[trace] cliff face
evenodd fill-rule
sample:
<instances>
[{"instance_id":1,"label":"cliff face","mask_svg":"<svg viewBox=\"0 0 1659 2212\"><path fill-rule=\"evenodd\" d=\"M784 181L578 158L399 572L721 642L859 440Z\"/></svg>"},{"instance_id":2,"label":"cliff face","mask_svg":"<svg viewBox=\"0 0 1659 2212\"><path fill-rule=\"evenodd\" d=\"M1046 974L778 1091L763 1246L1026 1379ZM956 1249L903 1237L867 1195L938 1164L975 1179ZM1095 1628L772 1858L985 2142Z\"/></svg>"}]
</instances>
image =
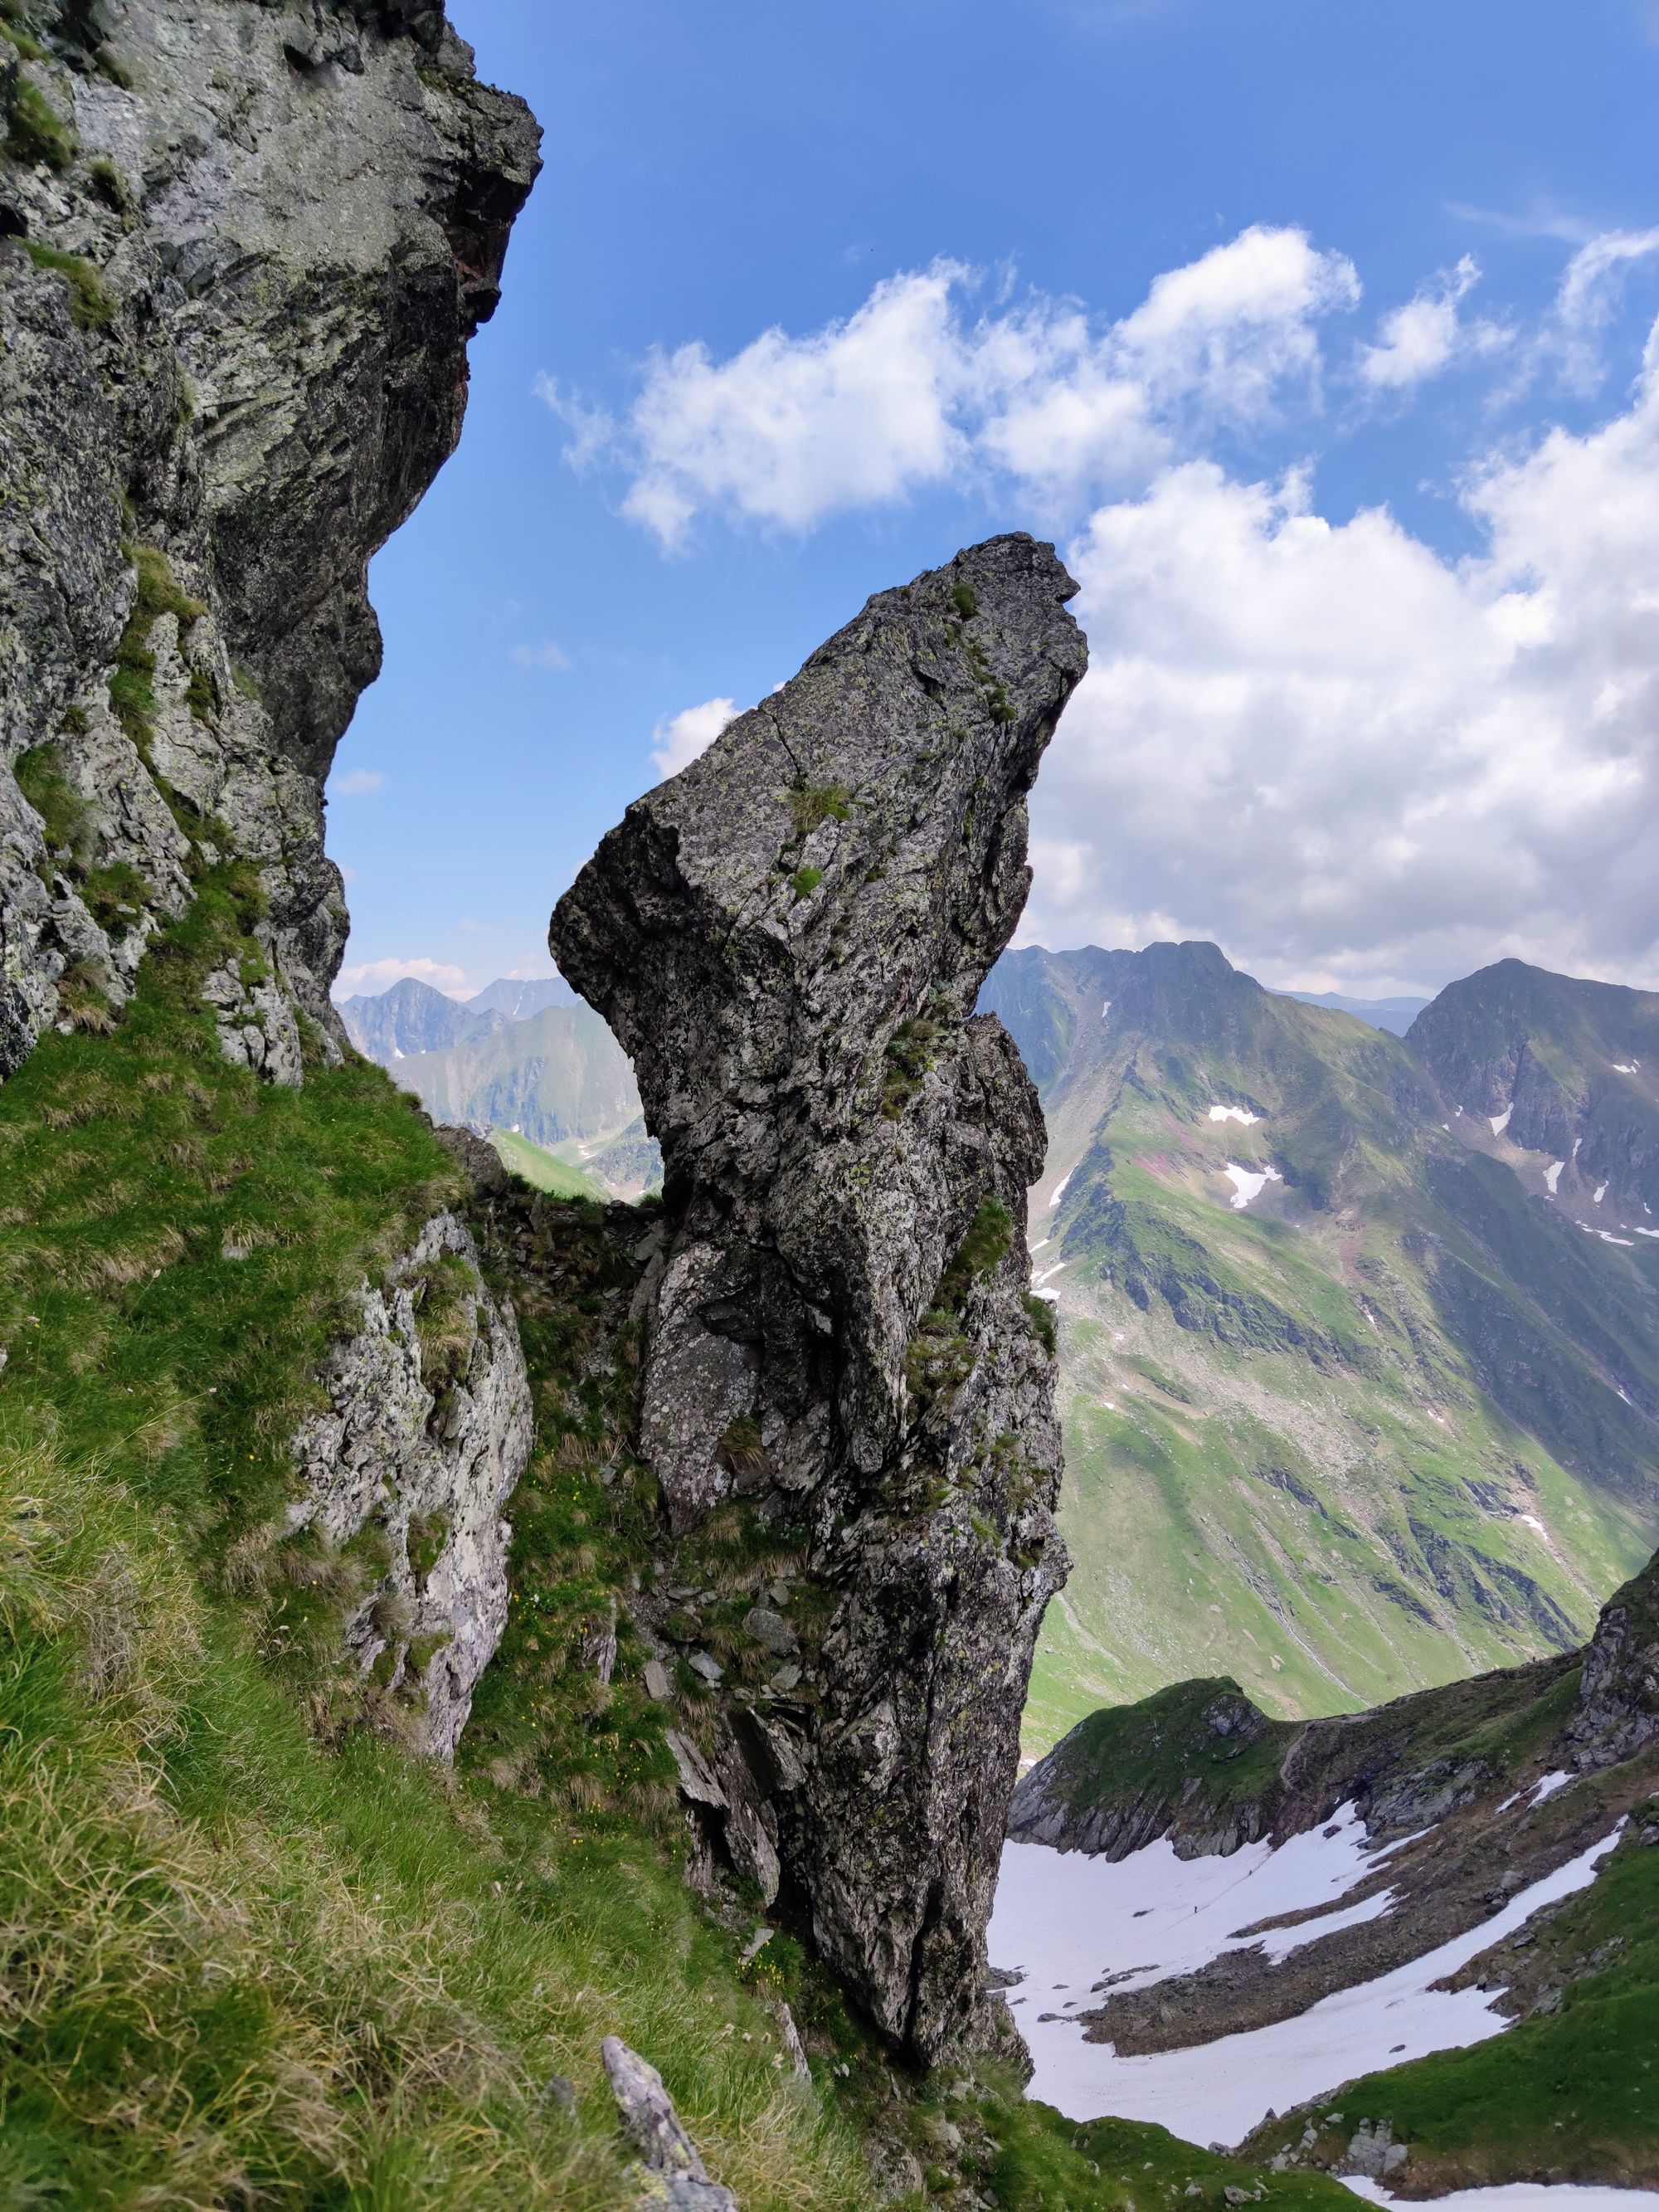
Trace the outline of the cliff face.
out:
<instances>
[{"instance_id":1,"label":"cliff face","mask_svg":"<svg viewBox=\"0 0 1659 2212\"><path fill-rule=\"evenodd\" d=\"M9 131L0 194L0 472L3 473L3 581L0 583L0 1077L53 1022L100 1023L126 996L148 937L187 903L200 868L234 854L258 868L269 911L259 930L268 977L216 976L208 989L228 1053L276 1080L298 1079L295 1006L322 1028L348 926L337 871L323 855L322 787L337 741L380 659L379 634L365 592L368 558L411 511L458 438L466 393L465 341L493 310L508 230L538 168L536 125L520 102L476 83L468 50L421 0L304 7L234 0L39 0L8 33L0 88Z\"/></svg>"},{"instance_id":2,"label":"cliff face","mask_svg":"<svg viewBox=\"0 0 1659 2212\"><path fill-rule=\"evenodd\" d=\"M1048 548L1012 536L876 598L777 695L738 721L686 772L632 806L556 909L550 939L562 972L606 1017L634 1058L649 1125L665 1157L665 1228L645 1279L641 1437L675 1529L688 1536L735 1498L759 1528L805 1523L804 1587L750 1620L785 1661L768 1692L729 1711L707 1764L686 1752L688 1786L739 1868L809 1922L817 1944L895 2043L926 2057L982 2027L983 1942L1034 1634L1065 1564L1051 1516L1060 1464L1046 1317L1025 1304L1024 1191L1041 1168L1044 1133L1033 1090L1000 1024L972 1013L981 981L1011 935L1027 892L1024 795L1086 653L1063 604L1075 588Z\"/></svg>"}]
</instances>

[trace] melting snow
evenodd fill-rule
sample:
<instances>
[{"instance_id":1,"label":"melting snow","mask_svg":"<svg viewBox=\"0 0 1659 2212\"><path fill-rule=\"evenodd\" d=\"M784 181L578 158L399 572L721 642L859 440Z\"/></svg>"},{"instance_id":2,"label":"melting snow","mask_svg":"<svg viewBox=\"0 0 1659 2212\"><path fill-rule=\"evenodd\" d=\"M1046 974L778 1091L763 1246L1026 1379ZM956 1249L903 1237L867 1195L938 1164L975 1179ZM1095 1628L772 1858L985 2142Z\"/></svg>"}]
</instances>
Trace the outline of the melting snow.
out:
<instances>
[{"instance_id":1,"label":"melting snow","mask_svg":"<svg viewBox=\"0 0 1659 2212\"><path fill-rule=\"evenodd\" d=\"M1593 1195L1593 1202L1597 1205L1601 1204L1607 1185L1604 1181L1595 1189Z\"/></svg>"},{"instance_id":2,"label":"melting snow","mask_svg":"<svg viewBox=\"0 0 1659 2212\"><path fill-rule=\"evenodd\" d=\"M1506 1108L1501 1115L1489 1117L1491 1127L1494 1135L1501 1134L1506 1129L1514 1110L1512 1103L1510 1107Z\"/></svg>"},{"instance_id":3,"label":"melting snow","mask_svg":"<svg viewBox=\"0 0 1659 2212\"><path fill-rule=\"evenodd\" d=\"M1522 1513L1517 1516L1522 1524L1528 1526L1541 1534L1547 1534L1546 1525L1538 1516L1529 1513Z\"/></svg>"},{"instance_id":4,"label":"melting snow","mask_svg":"<svg viewBox=\"0 0 1659 2212\"><path fill-rule=\"evenodd\" d=\"M1583 1139L1581 1136L1574 1139L1572 1149L1571 1157L1576 1159L1582 1145Z\"/></svg>"},{"instance_id":5,"label":"melting snow","mask_svg":"<svg viewBox=\"0 0 1659 2212\"><path fill-rule=\"evenodd\" d=\"M1034 1254L1051 1243L1052 1239L1048 1237L1044 1237L1036 1243L1030 1247L1030 1251Z\"/></svg>"},{"instance_id":6,"label":"melting snow","mask_svg":"<svg viewBox=\"0 0 1659 2212\"><path fill-rule=\"evenodd\" d=\"M1533 1795L1532 1804L1534 1808L1570 1785L1577 1778L1569 1772L1559 1771L1548 1774L1537 1784Z\"/></svg>"},{"instance_id":7,"label":"melting snow","mask_svg":"<svg viewBox=\"0 0 1659 2212\"><path fill-rule=\"evenodd\" d=\"M1627 1064L1620 1063L1612 1063L1615 1071L1623 1073L1632 1073L1638 1072L1641 1064L1638 1061Z\"/></svg>"},{"instance_id":8,"label":"melting snow","mask_svg":"<svg viewBox=\"0 0 1659 2212\"><path fill-rule=\"evenodd\" d=\"M1230 1202L1233 1210L1245 1209L1270 1181L1278 1182L1284 1180L1279 1172L1270 1165L1259 1173L1231 1162L1223 1172L1235 1184L1235 1194Z\"/></svg>"},{"instance_id":9,"label":"melting snow","mask_svg":"<svg viewBox=\"0 0 1659 2212\"><path fill-rule=\"evenodd\" d=\"M1239 1107L1217 1104L1209 1107L1207 1118L1212 1124L1232 1121L1244 1126L1252 1126L1262 1117L1253 1112Z\"/></svg>"},{"instance_id":10,"label":"melting snow","mask_svg":"<svg viewBox=\"0 0 1659 2212\"><path fill-rule=\"evenodd\" d=\"M1067 1263L1063 1260L1051 1265L1039 1273L1034 1273L1031 1279L1033 1288L1038 1288L1062 1269Z\"/></svg>"},{"instance_id":11,"label":"melting snow","mask_svg":"<svg viewBox=\"0 0 1659 2212\"><path fill-rule=\"evenodd\" d=\"M1659 1238L1659 1231L1642 1227L1638 1224L1634 1230L1634 1234L1649 1238Z\"/></svg>"},{"instance_id":12,"label":"melting snow","mask_svg":"<svg viewBox=\"0 0 1659 2212\"><path fill-rule=\"evenodd\" d=\"M1545 1171L1544 1180L1547 1190L1552 1196L1557 1195L1559 1177L1566 1163L1563 1161L1555 1161Z\"/></svg>"},{"instance_id":13,"label":"melting snow","mask_svg":"<svg viewBox=\"0 0 1659 2212\"><path fill-rule=\"evenodd\" d=\"M394 1060L402 1060L405 1056L402 1050L394 1045L393 1049L393 1054Z\"/></svg>"},{"instance_id":14,"label":"melting snow","mask_svg":"<svg viewBox=\"0 0 1659 2212\"><path fill-rule=\"evenodd\" d=\"M1051 1208L1059 1203L1075 1170L1068 1171L1055 1188L1048 1203Z\"/></svg>"},{"instance_id":15,"label":"melting snow","mask_svg":"<svg viewBox=\"0 0 1659 2212\"><path fill-rule=\"evenodd\" d=\"M1659 2206L1659 2192L1601 2185L1526 2182L1452 2192L1432 2198L1437 2212L1642 2212L1643 2208ZM1377 2204L1388 2206L1399 2203L1381 2184L1363 2176L1337 2176L1349 2190Z\"/></svg>"},{"instance_id":16,"label":"melting snow","mask_svg":"<svg viewBox=\"0 0 1659 2212\"><path fill-rule=\"evenodd\" d=\"M1112 1002L1108 1000L1103 1002L1101 1018L1103 1021L1109 1018Z\"/></svg>"},{"instance_id":17,"label":"melting snow","mask_svg":"<svg viewBox=\"0 0 1659 2212\"><path fill-rule=\"evenodd\" d=\"M990 1939L994 1961L1023 1975L1017 2019L1036 2063L1029 2093L1079 2121L1109 2115L1157 2123L1194 2143L1239 2142L1267 2113L1319 2098L1368 2070L1491 2038L1512 2024L1490 2008L1495 1991L1435 1990L1432 1985L1522 1926L1541 1906L1588 1887L1625 1824L1465 1934L1378 1979L1328 1996L1294 2019L1186 2049L1121 2058L1110 2045L1085 2043L1077 2021L1037 2016L1061 2007L1066 1990L1123 1972L1119 1987L1145 1986L1238 1946L1234 1930L1261 1917L1340 1898L1382 1855L1362 1858L1358 1822L1346 1808L1333 1834L1293 1838L1282 1847L1248 1846L1231 1856L1180 1862L1164 1839L1116 1863L1014 1842L1005 1844ZM1383 1908L1374 1899L1262 1939L1277 1962L1292 1948Z\"/></svg>"}]
</instances>

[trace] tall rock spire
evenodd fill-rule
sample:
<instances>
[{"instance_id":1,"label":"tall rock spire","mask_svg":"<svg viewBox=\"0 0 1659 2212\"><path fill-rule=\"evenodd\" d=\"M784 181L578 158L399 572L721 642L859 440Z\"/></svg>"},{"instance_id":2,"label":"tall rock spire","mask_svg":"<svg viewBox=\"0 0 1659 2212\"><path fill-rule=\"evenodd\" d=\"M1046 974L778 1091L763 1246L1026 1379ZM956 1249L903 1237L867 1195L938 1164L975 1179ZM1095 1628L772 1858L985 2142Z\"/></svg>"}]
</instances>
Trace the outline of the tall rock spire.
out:
<instances>
[{"instance_id":1,"label":"tall rock spire","mask_svg":"<svg viewBox=\"0 0 1659 2212\"><path fill-rule=\"evenodd\" d=\"M1048 1317L1026 1295L1025 1188L1041 1170L1045 1138L1034 1091L1001 1024L973 1012L981 981L1011 937L1028 892L1025 795L1087 652L1065 605L1076 588L1051 548L1018 534L992 540L872 601L778 693L732 724L691 767L630 807L556 909L550 941L562 973L605 1015L631 1056L665 1164L665 1234L648 1279L641 1435L674 1529L685 1534L733 1496L760 1522L805 1523L813 1623L768 1631L799 1640L799 1680L724 1715L705 1812L738 1865L796 1916L895 2045L924 2058L982 2028L983 1942L1036 1626L1066 1565L1052 1517L1060 1462Z\"/></svg>"}]
</instances>

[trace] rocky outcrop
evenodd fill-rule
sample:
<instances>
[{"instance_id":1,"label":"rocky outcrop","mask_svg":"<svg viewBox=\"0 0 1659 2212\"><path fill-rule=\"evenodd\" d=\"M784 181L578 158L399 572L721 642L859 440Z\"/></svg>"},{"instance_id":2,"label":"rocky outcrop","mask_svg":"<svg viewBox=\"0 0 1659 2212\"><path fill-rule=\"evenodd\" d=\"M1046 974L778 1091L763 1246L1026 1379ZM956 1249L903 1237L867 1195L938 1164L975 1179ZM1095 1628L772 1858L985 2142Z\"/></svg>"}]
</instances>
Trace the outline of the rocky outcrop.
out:
<instances>
[{"instance_id":1,"label":"rocky outcrop","mask_svg":"<svg viewBox=\"0 0 1659 2212\"><path fill-rule=\"evenodd\" d=\"M204 871L234 857L258 869L266 914L256 932L266 973L249 995L224 976L216 1006L227 1052L284 1081L295 1072L291 1023L258 997L278 994L332 1033L327 994L347 933L339 873L323 854L322 786L337 740L379 661L379 633L365 592L368 558L412 509L457 439L465 399L467 338L492 310L508 229L537 170L537 130L522 104L475 82L470 52L423 0L30 0L9 8L0 89L8 131L0 179L0 461L5 519L0 603L0 1077L15 1066L48 1024L102 1019L127 996L149 936L186 906Z\"/></svg>"},{"instance_id":2,"label":"rocky outcrop","mask_svg":"<svg viewBox=\"0 0 1659 2212\"><path fill-rule=\"evenodd\" d=\"M1579 1708L1567 1732L1577 1766L1595 1767L1631 1759L1659 1736L1659 1555L1640 1574L1613 1594L1602 1611L1595 1636L1583 1656Z\"/></svg>"},{"instance_id":3,"label":"rocky outcrop","mask_svg":"<svg viewBox=\"0 0 1659 2212\"><path fill-rule=\"evenodd\" d=\"M983 1942L1034 1636L1065 1562L1051 1516L1059 1463L1048 1316L1025 1299L1024 1197L1044 1152L1036 1095L1000 1024L973 1014L981 982L1010 937L1027 893L1025 795L1086 652L1064 605L1075 588L1049 548L1017 535L994 540L872 601L778 693L731 726L699 762L630 808L556 910L550 939L562 972L604 1013L631 1055L666 1172L663 1224L641 1295L647 1334L641 1434L673 1528L688 1536L716 1511L766 1527L804 1526L800 1586L784 1589L772 1634L796 1639L763 1695L728 1708L694 1796L723 1850L800 1922L894 2045L924 2057L982 2029Z\"/></svg>"},{"instance_id":4,"label":"rocky outcrop","mask_svg":"<svg viewBox=\"0 0 1659 2212\"><path fill-rule=\"evenodd\" d=\"M624 2131L639 2154L639 2162L630 2173L638 2188L637 2204L668 2208L670 2212L738 2212L737 2200L726 2188L711 2180L699 2152L682 2124L657 2070L615 2036L605 2038L600 2052Z\"/></svg>"},{"instance_id":5,"label":"rocky outcrop","mask_svg":"<svg viewBox=\"0 0 1659 2212\"><path fill-rule=\"evenodd\" d=\"M373 1547L374 1580L347 1624L346 1647L376 1692L382 1714L422 1751L452 1757L479 1676L497 1647L507 1615L507 1528L501 1510L522 1475L532 1449L534 1413L515 1322L483 1283L471 1235L452 1214L441 1213L428 1223L412 1249L388 1271L384 1288L363 1288L360 1330L337 1348L324 1378L331 1407L307 1424L294 1442L301 1493L289 1511L289 1532L316 1531L333 1554L349 1546Z\"/></svg>"}]
</instances>

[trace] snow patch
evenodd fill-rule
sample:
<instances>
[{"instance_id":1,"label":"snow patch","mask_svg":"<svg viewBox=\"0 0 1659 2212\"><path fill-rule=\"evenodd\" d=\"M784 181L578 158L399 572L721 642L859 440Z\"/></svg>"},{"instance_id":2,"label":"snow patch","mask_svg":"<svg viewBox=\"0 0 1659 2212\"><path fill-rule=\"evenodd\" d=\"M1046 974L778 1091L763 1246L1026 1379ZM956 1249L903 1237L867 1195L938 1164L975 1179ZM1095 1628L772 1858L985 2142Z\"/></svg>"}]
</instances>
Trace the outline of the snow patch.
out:
<instances>
[{"instance_id":1,"label":"snow patch","mask_svg":"<svg viewBox=\"0 0 1659 2212\"><path fill-rule=\"evenodd\" d=\"M1489 1117L1491 1127L1494 1135L1502 1134L1507 1127L1514 1110L1512 1103L1510 1107L1506 1108L1501 1115Z\"/></svg>"},{"instance_id":2,"label":"snow patch","mask_svg":"<svg viewBox=\"0 0 1659 2212\"><path fill-rule=\"evenodd\" d=\"M1555 1161L1545 1170L1544 1180L1546 1187L1551 1195L1554 1196L1558 1194L1559 1179L1566 1164L1565 1161Z\"/></svg>"},{"instance_id":3,"label":"snow patch","mask_svg":"<svg viewBox=\"0 0 1659 2212\"><path fill-rule=\"evenodd\" d=\"M1438 2212L1644 2212L1644 2208L1659 2206L1659 2192L1596 2185L1543 2184L1528 2181L1451 2192L1430 2199ZM1389 2206L1405 2201L1395 2198L1378 2181L1357 2176L1334 2176L1349 2190L1376 2204Z\"/></svg>"},{"instance_id":4,"label":"snow patch","mask_svg":"<svg viewBox=\"0 0 1659 2212\"><path fill-rule=\"evenodd\" d=\"M1233 1210L1243 1210L1257 1197L1268 1182L1280 1182L1284 1179L1278 1170L1270 1165L1260 1172L1250 1170L1237 1164L1230 1163L1223 1172L1235 1184L1235 1194L1231 1201Z\"/></svg>"},{"instance_id":5,"label":"snow patch","mask_svg":"<svg viewBox=\"0 0 1659 2212\"><path fill-rule=\"evenodd\" d=\"M1075 1170L1068 1171L1054 1190L1048 1203L1050 1208L1058 1205Z\"/></svg>"},{"instance_id":6,"label":"snow patch","mask_svg":"<svg viewBox=\"0 0 1659 2212\"><path fill-rule=\"evenodd\" d=\"M1625 1073L1633 1073L1638 1071L1640 1065L1639 1060L1630 1063L1612 1063L1615 1072Z\"/></svg>"},{"instance_id":7,"label":"snow patch","mask_svg":"<svg viewBox=\"0 0 1659 2212\"><path fill-rule=\"evenodd\" d=\"M1639 1236L1650 1238L1659 1238L1659 1231L1644 1228L1638 1224L1634 1227L1634 1234Z\"/></svg>"},{"instance_id":8,"label":"snow patch","mask_svg":"<svg viewBox=\"0 0 1659 2212\"><path fill-rule=\"evenodd\" d=\"M1043 1249L1052 1242L1052 1238L1045 1237L1029 1248L1032 1255Z\"/></svg>"},{"instance_id":9,"label":"snow patch","mask_svg":"<svg viewBox=\"0 0 1659 2212\"><path fill-rule=\"evenodd\" d=\"M1517 1517L1522 1523L1532 1528L1540 1534L1548 1535L1545 1522L1537 1516L1530 1513L1522 1513Z\"/></svg>"},{"instance_id":10,"label":"snow patch","mask_svg":"<svg viewBox=\"0 0 1659 2212\"><path fill-rule=\"evenodd\" d=\"M1532 1796L1531 1805L1534 1809L1570 1785L1577 1778L1569 1772L1557 1771L1547 1775L1538 1783Z\"/></svg>"},{"instance_id":11,"label":"snow patch","mask_svg":"<svg viewBox=\"0 0 1659 2212\"><path fill-rule=\"evenodd\" d=\"M1209 1107L1207 1117L1212 1123L1221 1123L1232 1121L1247 1127L1255 1124L1262 1118L1252 1111L1236 1106L1215 1104Z\"/></svg>"},{"instance_id":12,"label":"snow patch","mask_svg":"<svg viewBox=\"0 0 1659 2212\"><path fill-rule=\"evenodd\" d=\"M1032 1274L1031 1283L1034 1289L1039 1288L1063 1268L1068 1263L1063 1260L1051 1265L1039 1273Z\"/></svg>"},{"instance_id":13,"label":"snow patch","mask_svg":"<svg viewBox=\"0 0 1659 2212\"><path fill-rule=\"evenodd\" d=\"M1593 1194L1593 1203L1600 1205L1602 1201L1608 1185L1604 1182L1597 1186Z\"/></svg>"},{"instance_id":14,"label":"snow patch","mask_svg":"<svg viewBox=\"0 0 1659 2212\"><path fill-rule=\"evenodd\" d=\"M1359 1823L1346 1807L1334 1832L1291 1838L1284 1846L1249 1845L1229 1857L1179 1862L1166 1838L1116 1863L1012 1841L1005 1845L990 1938L994 1960L1023 1976L1012 1997L1036 2068L1027 2093L1080 2121L1109 2115L1159 2124L1191 2142L1239 2142L1275 2106L1281 2111L1313 2100L1370 2070L1488 2039L1513 2024L1490 2008L1496 1991L1437 1990L1431 1986L1522 1927L1542 1906L1589 1887L1625 1823L1476 1927L1390 1973L1322 2000L1299 2016L1263 2028L1168 2052L1121 2057L1110 2045L1085 2043L1076 2021L1036 2016L1060 2008L1073 1989L1122 1973L1115 1987L1146 1986L1238 1946L1237 1928L1273 1913L1339 1899L1376 1860L1360 1862ZM1341 1908L1272 1938L1275 1957L1329 1930L1357 1908Z\"/></svg>"},{"instance_id":15,"label":"snow patch","mask_svg":"<svg viewBox=\"0 0 1659 2212\"><path fill-rule=\"evenodd\" d=\"M1109 1016L1112 1002L1109 999L1103 1003L1101 1019L1105 1021Z\"/></svg>"}]
</instances>

